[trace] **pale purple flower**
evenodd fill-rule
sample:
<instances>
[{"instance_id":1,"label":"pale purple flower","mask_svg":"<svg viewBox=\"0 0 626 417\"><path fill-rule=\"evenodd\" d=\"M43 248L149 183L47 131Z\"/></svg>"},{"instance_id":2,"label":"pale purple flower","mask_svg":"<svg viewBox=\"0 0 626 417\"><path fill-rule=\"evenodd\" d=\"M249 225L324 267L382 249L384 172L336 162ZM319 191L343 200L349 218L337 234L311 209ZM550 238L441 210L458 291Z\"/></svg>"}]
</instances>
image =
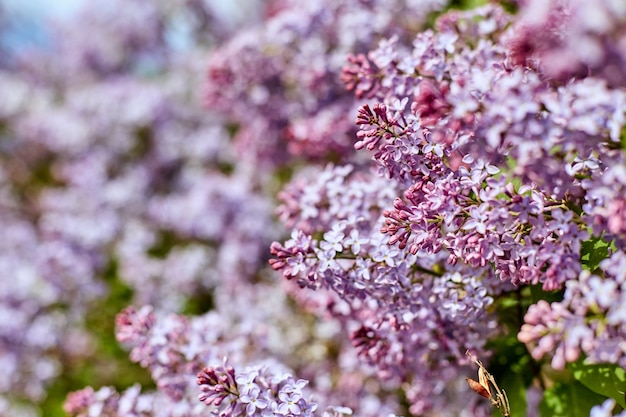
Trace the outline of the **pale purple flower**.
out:
<instances>
[{"instance_id":1,"label":"pale purple flower","mask_svg":"<svg viewBox=\"0 0 626 417\"><path fill-rule=\"evenodd\" d=\"M590 413L590 417L612 417L613 415L612 411L616 403L614 399L610 398L606 400L600 405L597 405L592 408ZM624 412L619 415L626 415L626 412Z\"/></svg>"},{"instance_id":2,"label":"pale purple flower","mask_svg":"<svg viewBox=\"0 0 626 417\"><path fill-rule=\"evenodd\" d=\"M343 240L345 236L343 232L343 227L336 225L334 228L324 234L324 240L320 242L320 248L325 251L330 252L343 252Z\"/></svg>"},{"instance_id":3,"label":"pale purple flower","mask_svg":"<svg viewBox=\"0 0 626 417\"><path fill-rule=\"evenodd\" d=\"M259 388L255 381L255 380L259 375L259 370L253 369L248 372L241 372L237 374L236 380L238 389L241 394L246 394L253 390L257 390L256 395L257 397L259 393Z\"/></svg>"},{"instance_id":4,"label":"pale purple flower","mask_svg":"<svg viewBox=\"0 0 626 417\"><path fill-rule=\"evenodd\" d=\"M382 245L377 247L374 253L372 253L372 259L373 261L386 264L388 266L392 267L396 265L396 258L400 253L398 250L390 246Z\"/></svg>"},{"instance_id":5,"label":"pale purple flower","mask_svg":"<svg viewBox=\"0 0 626 417\"><path fill-rule=\"evenodd\" d=\"M345 239L343 243L348 247L349 247L354 255L358 255L361 250L361 246L369 243L369 239L364 237L360 237L358 229L352 229L349 234Z\"/></svg>"},{"instance_id":6,"label":"pale purple flower","mask_svg":"<svg viewBox=\"0 0 626 417\"><path fill-rule=\"evenodd\" d=\"M268 406L269 402L266 398L266 396L261 396L261 390L257 387L253 387L246 392L240 395L239 399L242 403L246 404L246 412L248 416L253 416L257 411L257 409L262 410Z\"/></svg>"},{"instance_id":7,"label":"pale purple flower","mask_svg":"<svg viewBox=\"0 0 626 417\"><path fill-rule=\"evenodd\" d=\"M487 205L483 205L479 207L471 207L469 211L469 217L463 226L463 229L468 230L475 230L484 236L487 230L485 224L488 217L486 211Z\"/></svg>"},{"instance_id":8,"label":"pale purple flower","mask_svg":"<svg viewBox=\"0 0 626 417\"><path fill-rule=\"evenodd\" d=\"M277 408L278 413L285 415L301 415L302 410L299 404L298 404L301 398L301 394L296 391L287 391L283 390L278 393L278 397L280 401Z\"/></svg>"}]
</instances>

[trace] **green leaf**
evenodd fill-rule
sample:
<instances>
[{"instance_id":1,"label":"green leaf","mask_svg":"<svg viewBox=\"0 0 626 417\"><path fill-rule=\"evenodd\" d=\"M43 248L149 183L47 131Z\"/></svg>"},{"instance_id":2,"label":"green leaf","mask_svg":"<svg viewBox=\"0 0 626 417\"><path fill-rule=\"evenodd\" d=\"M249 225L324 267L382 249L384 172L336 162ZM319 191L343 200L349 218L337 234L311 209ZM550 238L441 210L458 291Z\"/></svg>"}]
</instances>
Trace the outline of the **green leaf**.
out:
<instances>
[{"instance_id":1,"label":"green leaf","mask_svg":"<svg viewBox=\"0 0 626 417\"><path fill-rule=\"evenodd\" d=\"M507 374L499 381L497 381L500 388L505 390L510 404L511 416L526 416L527 411L526 390L526 385L523 378L520 374L511 372ZM491 415L501 417L501 413L494 407L494 413Z\"/></svg>"},{"instance_id":2,"label":"green leaf","mask_svg":"<svg viewBox=\"0 0 626 417\"><path fill-rule=\"evenodd\" d=\"M554 302L558 302L563 300L563 290L548 291L542 290L542 284L536 284L527 286L529 287L532 303L535 304L540 300L544 300L550 303Z\"/></svg>"},{"instance_id":3,"label":"green leaf","mask_svg":"<svg viewBox=\"0 0 626 417\"><path fill-rule=\"evenodd\" d=\"M484 5L487 4L487 0L453 0L450 5L453 8L459 8L463 10L467 10L479 7Z\"/></svg>"},{"instance_id":4,"label":"green leaf","mask_svg":"<svg viewBox=\"0 0 626 417\"><path fill-rule=\"evenodd\" d=\"M609 253L609 247L611 247L611 243L606 242L601 238L592 238L582 243L581 248L581 261L583 266L587 269L593 272L598 268L600 262L608 257Z\"/></svg>"},{"instance_id":5,"label":"green leaf","mask_svg":"<svg viewBox=\"0 0 626 417\"><path fill-rule=\"evenodd\" d=\"M626 409L625 391L626 393L626 371L618 366L613 364L584 364L582 359L576 362L568 364L568 368L572 373L574 378L591 390L599 394L615 399L617 403Z\"/></svg>"},{"instance_id":6,"label":"green leaf","mask_svg":"<svg viewBox=\"0 0 626 417\"><path fill-rule=\"evenodd\" d=\"M549 389L544 392L544 396L540 405L540 417L588 417L592 407L601 403L607 398L592 391L577 381L573 380L568 382L557 383Z\"/></svg>"}]
</instances>

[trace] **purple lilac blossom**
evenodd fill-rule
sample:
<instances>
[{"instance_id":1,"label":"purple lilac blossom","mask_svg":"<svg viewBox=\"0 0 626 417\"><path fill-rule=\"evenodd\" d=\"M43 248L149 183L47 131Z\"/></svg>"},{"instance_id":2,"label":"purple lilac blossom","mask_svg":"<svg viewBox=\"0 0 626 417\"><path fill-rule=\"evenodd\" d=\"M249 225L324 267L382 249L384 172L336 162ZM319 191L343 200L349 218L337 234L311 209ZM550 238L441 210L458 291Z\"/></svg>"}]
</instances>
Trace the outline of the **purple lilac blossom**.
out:
<instances>
[{"instance_id":1,"label":"purple lilac blossom","mask_svg":"<svg viewBox=\"0 0 626 417\"><path fill-rule=\"evenodd\" d=\"M185 317L180 315L159 313L147 305L139 309L129 308L117 316L117 338L130 352L131 359L148 369L160 393L166 395L172 400L193 409L199 394L195 376L205 368L222 366L224 358L238 370L236 380L238 393L232 406L258 413L268 411L280 405L277 399L270 401L266 398L266 386L257 393L253 382L260 373L302 375L309 383L319 405L339 403L352 409L360 415L374 416L382 410L389 412L398 406L391 392L377 381L373 372L357 361L348 360L349 341L344 338L336 325L308 320L291 305L284 287L258 284L241 286L234 290L228 286L219 287L216 294L216 309L202 316ZM227 400L227 392L207 390L207 404L220 405ZM342 353L334 360L323 353L331 349ZM250 305L255 306L254 314L247 314ZM288 400L281 410L292 407ZM300 404L289 395L292 403ZM301 410L307 411L307 405L302 405ZM298 317L304 321L297 326ZM251 370L240 373L249 366Z\"/></svg>"},{"instance_id":2,"label":"purple lilac blossom","mask_svg":"<svg viewBox=\"0 0 626 417\"><path fill-rule=\"evenodd\" d=\"M3 71L0 88L11 96L0 104L2 132L0 198L0 221L9 238L0 247L0 262L7 285L0 302L5 320L0 331L0 360L9 372L0 387L0 411L20 412L4 400L5 392L38 402L45 394L46 385L61 372L61 357L88 354L89 338L81 323L88 304L106 292L100 278L110 266L135 293L133 302L145 307L125 309L118 317L118 340L130 349L130 358L149 370L158 390L142 393L138 385L120 393L112 387L88 388L68 396L66 412L79 416L194 416L213 412L217 415L394 415L403 396L412 415L488 415L489 409L457 384L466 363L465 349L487 358L486 341L503 333L493 313L495 298L519 285L541 284L546 291L565 289L563 301L531 304L519 335L537 361L546 357L557 370L584 355L591 363L610 362L626 367L624 277L626 238L626 189L622 140L625 117L621 47L623 7L607 0L592 10L580 1L546 1L545 14L535 15L540 2L523 1L521 22L492 5L469 12L450 11L407 45L428 12L442 8L443 1L270 2L264 26L245 31L212 52L213 45L230 37L237 26L219 19L205 1L150 2L132 1L79 16L80 25L60 27L56 54L31 53L19 57L20 72ZM266 245L279 234L270 214L272 192L282 184L278 172L284 168L299 171L280 194L279 218L293 232L287 242L271 244L271 266L288 280L268 283L263 267ZM591 236L610 241L610 256L593 272L581 267L581 249ZM215 307L200 317L172 314L199 292L210 293ZM226 115L235 127L198 107L202 70L210 53L209 79L203 94L209 109ZM289 160L295 158L349 162L353 165L301 168ZM184 30L193 47L175 41L178 19L189 19ZM339 80L362 101L355 126L350 119L358 106ZM592 415L609 415L613 402L592 409ZM371 173L364 162L369 153L379 171ZM564 35L585 47L574 50ZM382 37L379 47L365 54Z\"/></svg>"},{"instance_id":3,"label":"purple lilac blossom","mask_svg":"<svg viewBox=\"0 0 626 417\"><path fill-rule=\"evenodd\" d=\"M410 64L403 64L399 56L402 48L394 38L384 42L368 56L373 74L364 78L369 87L373 79L379 84L370 95L383 102L361 106L356 120L360 128L355 148L371 151L383 174L400 180L406 188L405 201L397 200L384 230L391 235L390 243L436 251L444 247L452 249L453 261L458 258L475 263L494 262L499 275L516 283L543 283L545 289L557 289L579 272L577 261L581 242L588 238L585 224L593 224L595 234L609 232L622 243L622 193L608 193L608 187L598 183L619 184L619 171L623 163L622 153L614 149L624 122L624 91L608 89L595 79L580 80L552 90L530 69L514 69L508 64L506 48L498 43L508 20L498 8L485 7L464 15L454 11L438 19L438 33L426 32L416 38ZM473 233L488 242L502 240L487 256L463 255L462 246ZM575 215L566 227L558 227L551 217L572 206L584 206L585 212ZM531 211L518 211L519 203L531 197ZM488 232L490 223L500 228L491 240ZM506 192L511 200L508 205L497 195ZM520 255L531 261L527 266L519 264ZM522 229L531 231L529 238L518 236ZM524 185L516 191L513 180L521 180ZM552 268L548 275L539 274L545 267ZM466 43L482 34L481 42ZM516 230L514 240L505 230ZM348 66L344 75L356 72Z\"/></svg>"},{"instance_id":4,"label":"purple lilac blossom","mask_svg":"<svg viewBox=\"0 0 626 417\"><path fill-rule=\"evenodd\" d=\"M262 26L243 30L211 56L205 93L205 103L211 109L223 113L240 127L235 137L239 147L263 157L280 161L288 157L282 150L296 156L312 158L344 158L352 155L350 140L355 128L345 116L355 107L354 99L345 90L339 78L342 63L346 54L363 52L381 36L397 35L405 39L426 20L428 13L443 8L446 2L442 0L407 1L403 0L379 0L363 2L356 0L310 2L294 0L284 2Z\"/></svg>"},{"instance_id":5,"label":"purple lilac blossom","mask_svg":"<svg viewBox=\"0 0 626 417\"><path fill-rule=\"evenodd\" d=\"M535 68L516 67L507 39L516 34L510 19L500 8L491 5L468 12L451 12L440 17L435 29L416 36L412 52L395 36L383 41L370 54L350 56L341 78L360 97L374 101L360 107L356 122L359 127L355 149L370 152L388 189L395 189L392 209L373 203L369 214L340 213L333 205L334 178L345 184L345 167L329 168L304 185L298 178L281 195L280 217L293 231L289 241L272 244L272 267L305 288L336 293L344 304L334 301L327 304L329 312L362 323L352 335L359 356L376 366L385 378L412 376L426 397L432 394L422 381L445 379L445 364L433 365L434 375L416 374L401 349L416 352L430 340L414 340L428 332L414 328L404 315L385 317L385 309L392 311L402 305L401 296L416 287L407 303L421 306L420 314L435 310L444 319L453 322L466 310L456 292L447 292L446 286L463 282L463 296L470 291L468 285L477 285L474 315L483 313L490 297L516 286L541 283L545 292L566 288L566 294L587 276L580 262L581 248L593 232L618 246L615 256L623 253L623 194L612 190L622 188L623 156L618 144L624 123L624 92L592 77L552 86ZM550 320L552 339L544 338L533 354L536 358L555 351L554 368L577 359L579 347L597 361L621 363L620 343L625 333L619 321L595 340L581 315L568 313L566 307L541 301L529 310L528 320ZM613 275L603 284L594 279L589 283L602 308L621 305L610 298L618 286ZM433 404L408 392L412 412L421 413ZM410 277L430 270L422 264L429 256L437 267L428 279ZM476 328L458 338L465 341L490 337ZM416 338L393 339L404 327ZM360 242L355 254L353 236L368 237L372 240ZM562 345L558 345L563 329L573 329ZM593 350L593 344L610 347L601 352ZM430 294L443 294L440 306ZM420 294L428 294L428 303L420 304ZM379 229L389 238L374 237ZM367 310L370 298L376 311ZM357 178L347 188L360 186ZM465 276L480 277L468 283ZM394 291L393 287L404 282L402 289ZM435 358L425 355L431 366Z\"/></svg>"},{"instance_id":6,"label":"purple lilac blossom","mask_svg":"<svg viewBox=\"0 0 626 417\"><path fill-rule=\"evenodd\" d=\"M604 0L591 3L583 0L531 0L521 2L518 19L515 24L516 29L509 41L513 62L517 65L528 66L536 69L550 79L565 82L574 77L583 78L589 76L605 80L608 84L621 87L626 86L626 74L624 70L626 59L626 33L624 24L626 20L626 6L623 2L614 0Z\"/></svg>"},{"instance_id":7,"label":"purple lilac blossom","mask_svg":"<svg viewBox=\"0 0 626 417\"><path fill-rule=\"evenodd\" d=\"M274 243L271 250L275 258L270 261L274 269L281 270L287 279L296 281L299 286L329 294L330 300L326 304L326 313L341 320L351 333L352 343L360 359L377 368L380 377L402 387L411 403L411 413L420 414L444 407L443 392L445 385L455 377L459 365L465 364L465 348L482 352L484 340L495 331L496 324L486 311L494 299L489 295L497 282L488 268L467 268L462 262L443 271L446 257L421 251L414 253L386 245L384 235L379 232L384 220L380 210L391 202L398 189L393 182L366 171L362 173L351 166L337 167L329 166L319 173L305 171L282 192L279 213L288 225L295 225L291 239L282 244ZM359 235L359 251L354 253L353 236ZM302 181L305 174L311 178L308 183ZM316 296L304 293L299 299ZM309 195L317 195L316 200L309 200Z\"/></svg>"},{"instance_id":8,"label":"purple lilac blossom","mask_svg":"<svg viewBox=\"0 0 626 417\"><path fill-rule=\"evenodd\" d=\"M532 355L537 359L546 356L550 358L552 366L557 369L562 369L567 362L575 362L582 354L589 363L614 363L626 368L626 346L623 339L626 334L626 276L624 266L626 262L626 254L618 250L608 258L602 261L597 272L593 273L587 270L582 271L578 279L567 282L563 301L548 304L545 300L531 306L526 314L518 337L523 343L527 343L531 348Z\"/></svg>"},{"instance_id":9,"label":"purple lilac blossom","mask_svg":"<svg viewBox=\"0 0 626 417\"><path fill-rule=\"evenodd\" d=\"M503 42L516 28L505 30L509 18L495 7L484 7L466 14L452 12L439 18L437 33L427 31L417 36L412 51L404 49L393 37L368 54L368 71L345 66L344 78L351 76L350 85L359 90L359 82L365 82L371 98L377 99L380 103L361 107L357 121L361 128L356 147L374 151L374 158L386 175L403 178L411 171L416 173L435 169L417 156L415 146L422 141L428 153L433 148L440 156L445 149L447 163L452 170L458 170L461 157L470 154L475 161L481 160L512 172L511 176L529 185L534 184L538 191L569 204L588 207L588 211L598 215L593 221L600 227L609 228L607 215L614 214L610 227L612 234L621 227L621 193L615 193L609 198L590 197L584 191L600 185L605 172L612 172L612 166L623 165L623 156L617 149L624 124L624 90L608 88L601 80L589 78L551 87L532 69L512 66L510 52Z\"/></svg>"},{"instance_id":10,"label":"purple lilac blossom","mask_svg":"<svg viewBox=\"0 0 626 417\"><path fill-rule=\"evenodd\" d=\"M608 399L601 405L592 407L590 414L590 417L626 417L626 410L618 414L614 415L612 412L616 404L615 399Z\"/></svg>"}]
</instances>

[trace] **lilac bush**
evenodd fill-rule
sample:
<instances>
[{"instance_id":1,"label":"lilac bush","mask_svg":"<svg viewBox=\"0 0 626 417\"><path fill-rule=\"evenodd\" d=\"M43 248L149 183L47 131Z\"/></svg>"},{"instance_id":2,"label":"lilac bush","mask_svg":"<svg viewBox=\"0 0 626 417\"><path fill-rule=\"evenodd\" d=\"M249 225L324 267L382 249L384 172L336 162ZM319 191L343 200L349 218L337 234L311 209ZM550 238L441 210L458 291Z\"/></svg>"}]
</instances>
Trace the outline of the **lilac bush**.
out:
<instances>
[{"instance_id":1,"label":"lilac bush","mask_svg":"<svg viewBox=\"0 0 626 417\"><path fill-rule=\"evenodd\" d=\"M590 75L563 83L541 65L527 66L514 57L526 21L515 21L499 8L490 6L463 13L451 12L439 18L434 30L420 33L408 49L395 36L383 41L369 54L350 58L342 77L357 96L372 100L358 109L356 149L370 153L380 177L387 179L386 191L397 189L393 204L369 211L372 227L358 228L363 215L359 210L353 219L334 207L333 200L342 208L341 197L332 198L339 167L320 198L310 197L323 174L285 199L288 215L283 217L294 229L291 240L273 246L272 266L304 287L330 289L349 305L349 318L359 323L363 306L375 306L365 317L377 319L351 333L358 355L376 365L382 378L400 378L414 415L441 409L433 395L446 379L446 365L462 366L465 348L486 357L485 341L503 339L514 323L490 321L487 312L504 308L505 299L515 296L520 309L530 304L519 333L519 342L526 343L535 361L548 356L555 370L584 357L586 364L613 364L623 367L624 320L621 314L621 280L616 274L623 250L621 179L624 165L621 141L624 123L624 91ZM546 297L559 297L552 305L523 289L540 286ZM374 250L355 250L352 242L367 243L376 241ZM624 375L607 384L623 393ZM437 331L432 339L422 326L430 322ZM324 219L319 228L311 227L309 216ZM527 378L545 384L543 371ZM389 372L389 361L399 367L400 372ZM375 189L375 175L367 181L370 190ZM556 394L546 387L545 401ZM580 384L590 383L581 370ZM425 372L434 364L435 375Z\"/></svg>"},{"instance_id":2,"label":"lilac bush","mask_svg":"<svg viewBox=\"0 0 626 417\"><path fill-rule=\"evenodd\" d=\"M63 415L54 393L62 390L64 415L75 416L476 416L594 416L618 414L626 407L626 283L626 212L624 40L626 10L620 1L520 0L459 10L444 0L246 1L230 9L202 0L130 0L87 7L69 22L52 24L47 48L0 52L7 60L0 65L0 219L5 237L0 243L0 361L7 371L0 387L0 415ZM115 338L135 366L102 355L113 344L98 320L114 324L110 309L115 309Z\"/></svg>"}]
</instances>

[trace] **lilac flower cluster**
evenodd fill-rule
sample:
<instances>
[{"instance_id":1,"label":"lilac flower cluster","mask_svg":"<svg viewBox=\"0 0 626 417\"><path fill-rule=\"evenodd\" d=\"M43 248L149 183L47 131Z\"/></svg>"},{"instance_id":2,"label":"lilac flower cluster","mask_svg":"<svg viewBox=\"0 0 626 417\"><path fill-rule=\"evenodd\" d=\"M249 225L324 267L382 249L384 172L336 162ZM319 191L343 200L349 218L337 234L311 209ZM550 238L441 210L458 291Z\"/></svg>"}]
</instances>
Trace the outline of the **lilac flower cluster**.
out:
<instances>
[{"instance_id":1,"label":"lilac flower cluster","mask_svg":"<svg viewBox=\"0 0 626 417\"><path fill-rule=\"evenodd\" d=\"M521 2L520 15L516 23L515 35L510 39L511 57L517 65L529 66L537 69L551 79L566 82L572 77L586 77L590 75L607 81L608 84L622 87L626 85L626 73L624 73L626 32L624 26L626 19L626 6L621 1L601 0L592 4L583 0L548 0L525 0Z\"/></svg>"},{"instance_id":2,"label":"lilac flower cluster","mask_svg":"<svg viewBox=\"0 0 626 417\"><path fill-rule=\"evenodd\" d=\"M509 66L506 47L498 44L498 36L507 20L499 9L483 8L464 16L453 12L438 21L438 33L427 32L417 37L412 54L401 55L394 39L383 43L369 55L367 64L357 69L354 62L344 70L344 79L352 78L348 86L383 101L372 108L367 104L360 108L356 123L361 127L355 148L373 151L373 158L388 177L400 179L406 187L403 200L396 200L383 230L391 236L389 242L409 249L436 252L444 248L450 252L449 262L463 261L472 265L493 264L499 277L510 279L513 284L542 282L545 290L557 289L580 272L579 256L581 243L588 238L587 225L593 223L596 235L608 232L622 245L623 193L615 193L623 166L622 153L614 149L624 125L624 91L608 89L595 79L582 80L557 89L549 89L538 75L527 69L514 69ZM521 188L512 186L515 176L525 183ZM480 42L472 42L477 33L484 35ZM583 205L584 213L571 209Z\"/></svg>"},{"instance_id":3,"label":"lilac flower cluster","mask_svg":"<svg viewBox=\"0 0 626 417\"><path fill-rule=\"evenodd\" d=\"M278 151L284 149L297 156L336 158L346 153L350 156L350 138L354 131L353 126L345 116L354 108L354 101L344 88L338 76L346 54L362 52L380 37L395 34L406 38L427 19L428 13L443 8L446 2L442 0L379 0L363 2L358 0L308 2L299 0L284 1L277 12L260 27L243 31L211 55L204 99L209 108L225 114L238 125L236 139L242 149L279 161L287 156Z\"/></svg>"},{"instance_id":4,"label":"lilac flower cluster","mask_svg":"<svg viewBox=\"0 0 626 417\"><path fill-rule=\"evenodd\" d=\"M411 252L386 245L384 235L378 232L382 225L381 208L391 203L394 192L393 183L370 173L355 171L352 166L330 167L319 173L309 173L309 184L297 178L282 192L279 213L287 223L295 226L292 238L283 244L273 243L271 250L275 258L270 261L274 269L281 270L286 278L297 281L300 286L334 294L326 305L328 313L344 322L359 357L377 368L380 376L397 384L409 381L414 383L403 386L411 403L411 412L419 414L442 405L433 395L441 392L445 383L455 375L459 364L464 364L465 348L482 352L484 342L495 329L496 324L486 311L493 300L488 294L494 291L489 287L497 282L489 268L473 268L461 263L446 268L445 257L423 251Z\"/></svg>"},{"instance_id":5,"label":"lilac flower cluster","mask_svg":"<svg viewBox=\"0 0 626 417\"><path fill-rule=\"evenodd\" d=\"M582 247L593 237L612 242L614 255L602 264L603 269L624 255L624 160L620 142L625 122L625 91L598 78L588 77L559 84L546 81L543 67L519 66L511 41L522 30L497 6L487 6L468 12L451 12L439 17L434 30L418 34L410 50L396 36L383 41L371 53L350 56L341 78L358 97L372 100L358 109L356 149L370 152L381 176L360 172L347 182L350 167L328 168L306 183L296 180L281 195L280 217L293 231L289 241L272 244L272 267L303 287L333 294L326 306L331 315L356 323L351 337L360 357L376 366L386 379L409 380L419 388L419 394L403 385L413 413L423 413L433 407L432 393L440 392L427 381L446 381L446 371L463 363L456 340L481 353L482 342L499 331L487 311L494 298L520 285L541 284L545 292L566 288L564 300L551 305L544 301L530 307L519 341L526 343L542 340L532 352L535 359L555 350L554 368L578 358L580 348L593 361L623 364L622 343L626 331L619 297L620 279L606 269L601 283L582 267ZM363 188L362 182L369 185L355 209L344 211L343 197ZM380 202L380 189L392 194L393 204ZM450 324L456 331L432 334L431 322L440 330ZM592 306L582 300L593 300L594 293L603 299Z\"/></svg>"},{"instance_id":6,"label":"lilac flower cluster","mask_svg":"<svg viewBox=\"0 0 626 417\"><path fill-rule=\"evenodd\" d=\"M318 404L304 400L306 381L294 379L287 374L270 374L265 367L251 367L235 374L234 368L221 366L214 368L206 368L198 374L198 383L202 392L200 400L213 407L212 415L227 416L308 416L341 417L353 413L348 407L332 407L321 413L315 412ZM95 392L91 387L70 394L64 408L69 415L80 417L104 416L115 417L163 417L167 416L186 417L206 415L206 405L196 401L195 408L189 409L187 403L173 400L159 392L153 393L141 393L140 386L136 385L119 394L113 387L104 387Z\"/></svg>"},{"instance_id":7,"label":"lilac flower cluster","mask_svg":"<svg viewBox=\"0 0 626 417\"><path fill-rule=\"evenodd\" d=\"M240 415L255 416L314 416L317 408L316 403L305 400L303 389L307 384L306 380L296 380L288 374L277 374L269 373L266 369L258 367L245 368L240 372L236 373L234 369L229 367L205 368L198 375L198 383L202 392L199 399L207 404L218 407L220 416L236 416Z\"/></svg>"},{"instance_id":8,"label":"lilac flower cluster","mask_svg":"<svg viewBox=\"0 0 626 417\"><path fill-rule=\"evenodd\" d=\"M550 304L543 300L530 307L524 318L525 323L522 327L518 336L521 341L532 346L532 355L538 359L544 356L552 357L551 361L553 368L562 369L566 363L575 361L583 354L590 363L615 363L626 368L626 345L623 337L626 333L626 253L618 251L600 263L598 273L592 273L587 270L582 271L578 279L567 282L563 301Z\"/></svg>"},{"instance_id":9,"label":"lilac flower cluster","mask_svg":"<svg viewBox=\"0 0 626 417\"><path fill-rule=\"evenodd\" d=\"M498 278L510 280L514 285L542 282L546 291L560 288L565 281L576 276L580 267L578 261L581 242L589 238L581 219L573 219L573 213L567 210L565 201L555 199L531 186L515 187L497 167L481 159L477 160L466 154L455 169L447 162L457 150L436 142L431 132L422 130L418 117L410 124L403 115L391 111L382 103L372 109L367 104L360 109L357 122L362 128L362 139L356 146L377 147L374 157L390 176L399 176L405 185L411 183L404 193L404 199L396 198L392 210L383 211L386 221L382 231L390 236L389 243L408 250L414 254L421 250L433 254L445 249L449 254L447 263L454 264L459 261L475 267L494 266Z\"/></svg>"},{"instance_id":10,"label":"lilac flower cluster","mask_svg":"<svg viewBox=\"0 0 626 417\"><path fill-rule=\"evenodd\" d=\"M292 308L283 288L275 286L257 284L248 286L241 285L234 291L228 286L220 287L216 295L216 309L201 316L188 317L172 314L159 313L149 306L138 309L130 307L117 316L117 339L130 350L130 359L148 369L158 389L155 395L168 397L158 406L168 408L172 413L186 410L187 415L203 415L204 406L198 409L198 391L195 376L208 366L216 368L226 358L238 368L256 367L277 377L266 380L277 381L285 375L302 375L312 387L323 409L332 404L344 404L363 416L376 416L378 412L397 409L397 400L373 377L373 373L358 362L330 358L323 354L331 348L345 356L350 347L348 341L342 342L340 330L327 324L304 321L301 326L293 326L299 311ZM232 407L246 408L252 399L238 395ZM255 306L254 314L247 314L250 305ZM244 395L247 391L239 386L237 392ZM211 396L210 402L216 404L217 397ZM227 415L238 415L233 409Z\"/></svg>"},{"instance_id":11,"label":"lilac flower cluster","mask_svg":"<svg viewBox=\"0 0 626 417\"><path fill-rule=\"evenodd\" d=\"M484 160L505 170L506 174L528 185L534 184L543 194L572 205L586 206L586 212L599 213L595 223L608 223L608 206L620 208L621 194L617 193L604 199L586 195L584 190L590 190L610 180L602 177L616 165L623 165L623 157L617 149L624 124L624 90L607 88L601 80L588 78L552 89L535 70L514 66L505 40L516 33L514 28L503 34L509 20L498 8L478 8L468 14L451 13L439 19L437 33L427 31L416 38L413 51L404 51L395 38L386 41L368 55L367 67L348 65L344 71L344 79L351 79L347 86L369 92L367 96L382 101L376 111L362 106L357 122L361 127L356 147L374 151L374 157L387 175L404 177L411 172L436 168L422 166L423 160L415 157L414 143L421 143L443 156L452 170L458 170L461 157L470 154L475 161ZM409 177L407 188L414 180Z\"/></svg>"}]
</instances>

